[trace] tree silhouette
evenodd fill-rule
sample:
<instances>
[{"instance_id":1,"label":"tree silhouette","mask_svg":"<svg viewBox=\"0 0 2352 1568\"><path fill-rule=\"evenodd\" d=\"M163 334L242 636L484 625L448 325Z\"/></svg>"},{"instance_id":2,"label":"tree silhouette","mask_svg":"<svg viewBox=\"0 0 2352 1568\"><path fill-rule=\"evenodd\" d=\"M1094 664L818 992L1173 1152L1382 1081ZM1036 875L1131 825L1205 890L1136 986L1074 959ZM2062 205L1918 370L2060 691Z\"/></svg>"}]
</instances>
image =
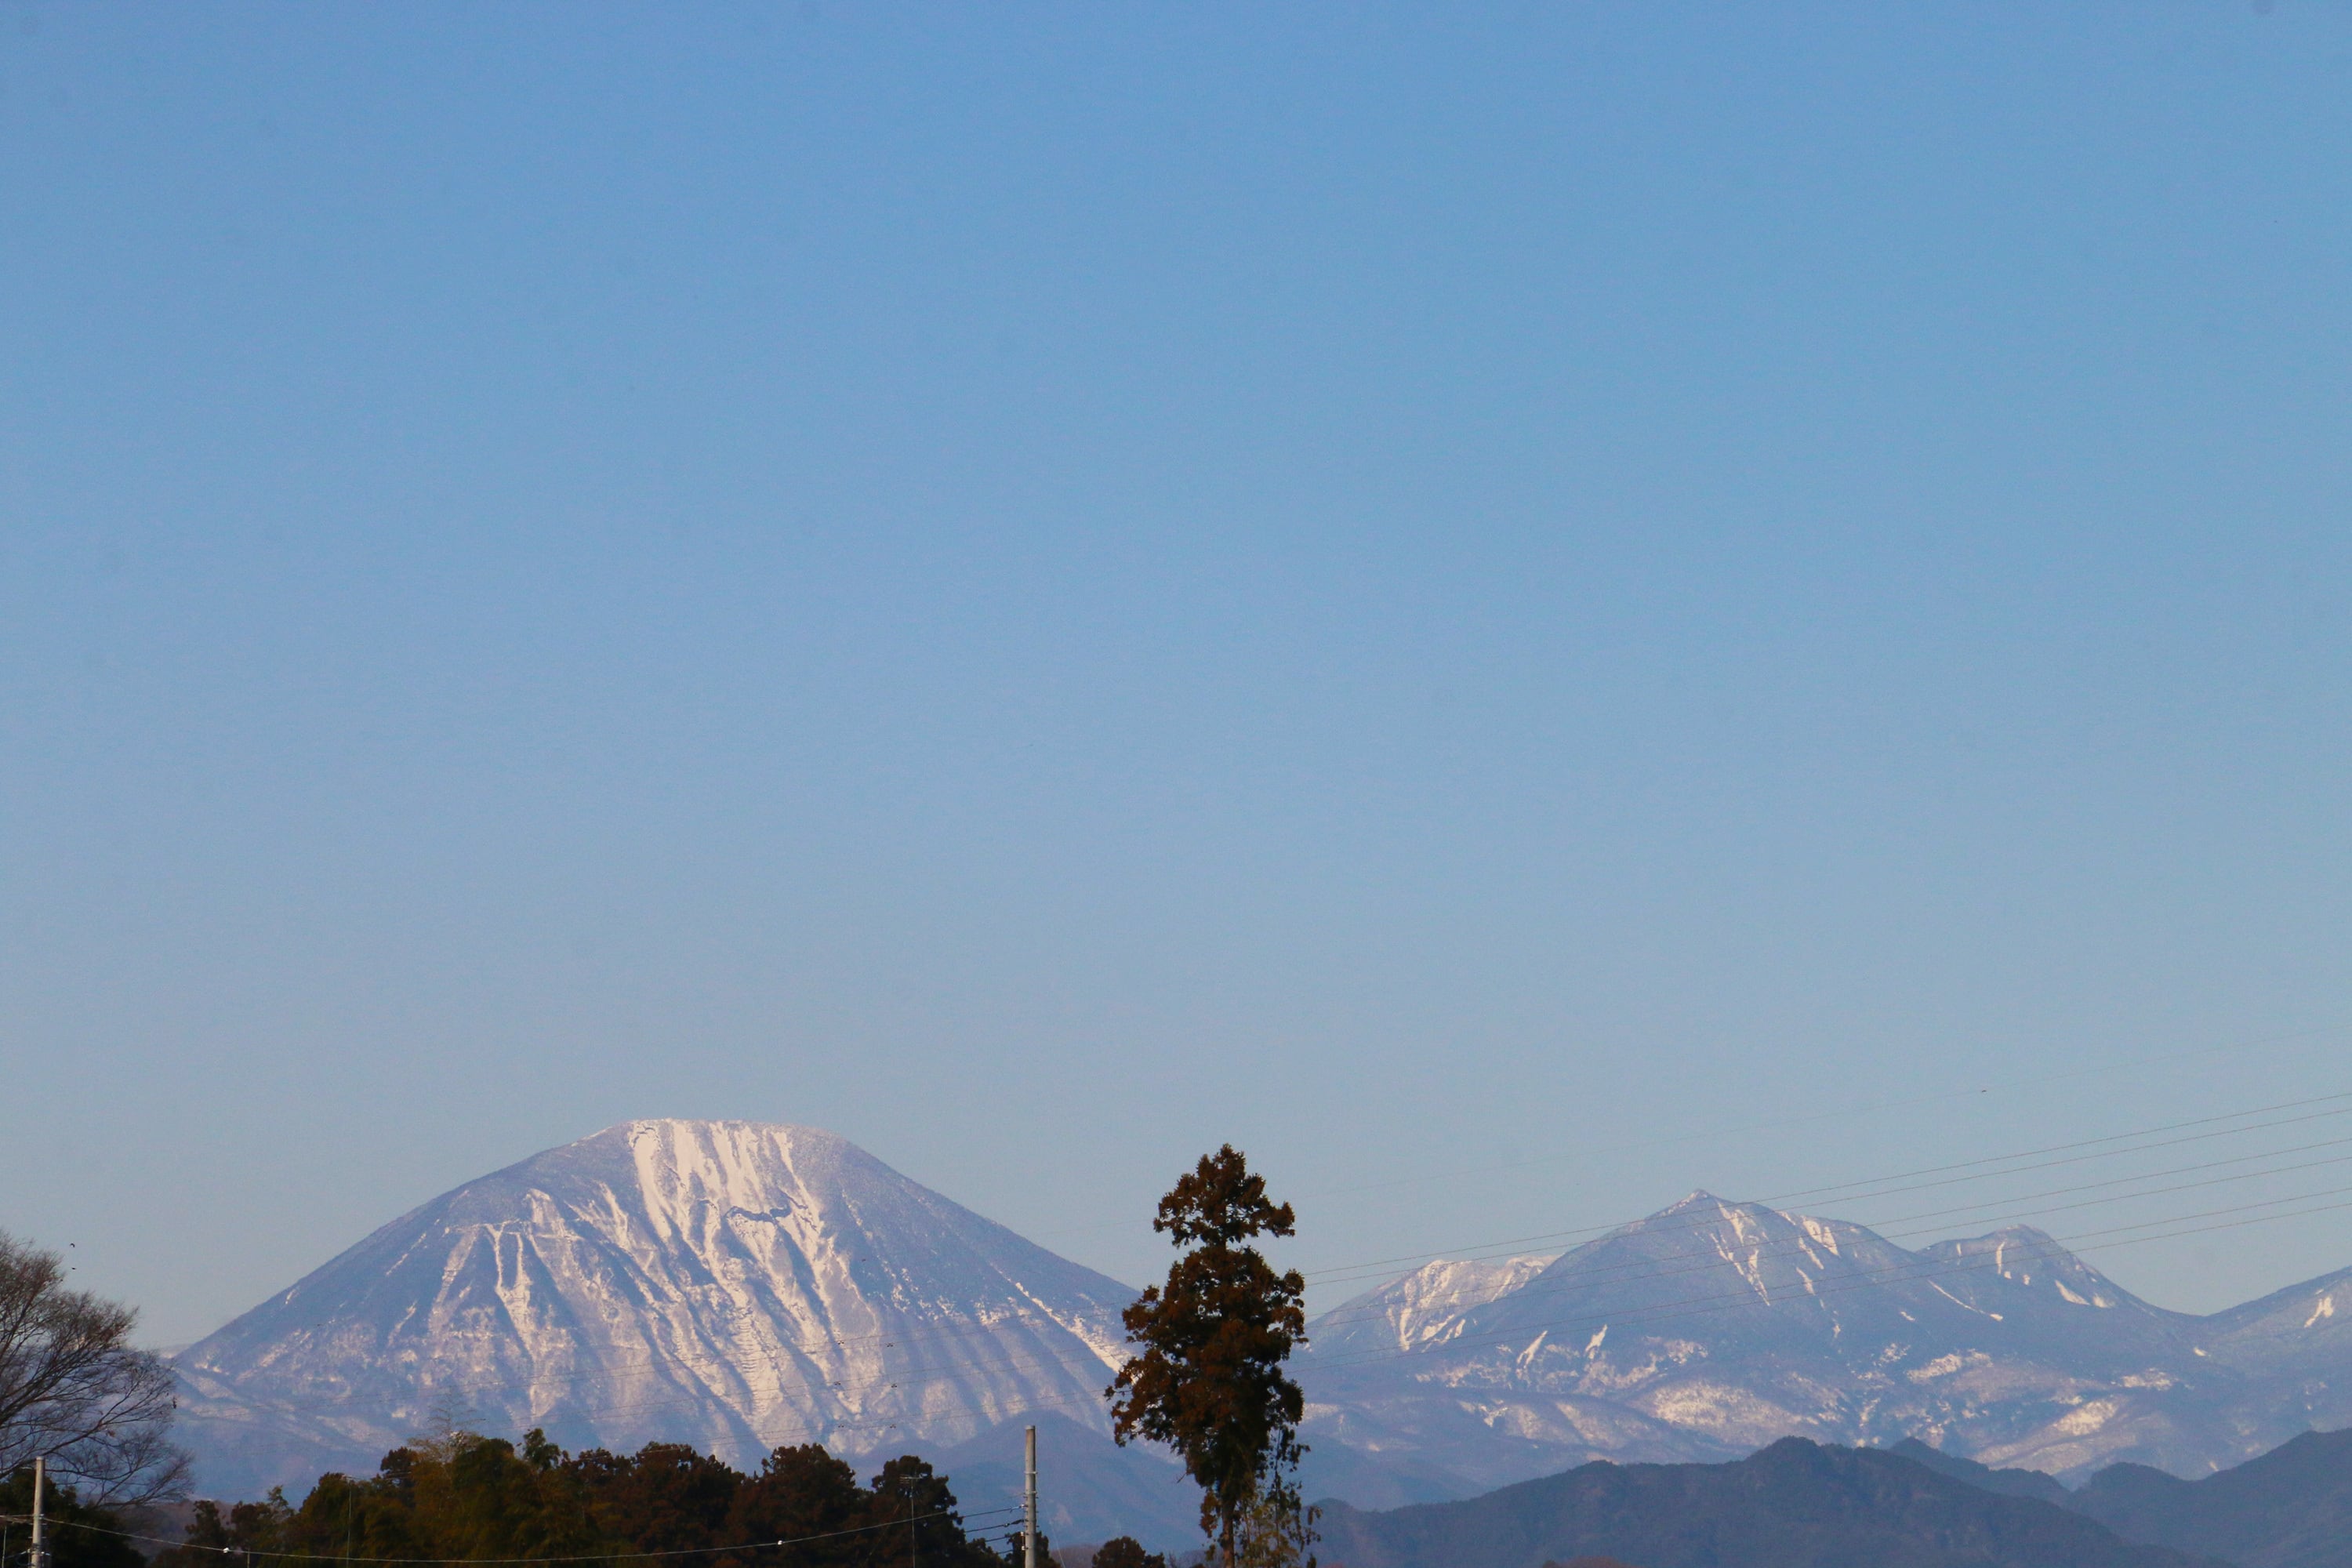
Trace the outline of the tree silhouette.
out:
<instances>
[{"instance_id":1,"label":"tree silhouette","mask_svg":"<svg viewBox=\"0 0 2352 1568\"><path fill-rule=\"evenodd\" d=\"M1249 1172L1244 1155L1228 1144L1202 1159L1160 1201L1153 1226L1186 1251L1171 1265L1165 1286L1149 1289L1122 1315L1129 1342L1139 1349L1108 1390L1118 1442L1141 1437L1173 1448L1202 1491L1202 1521L1226 1568L1234 1568L1238 1522L1263 1493L1294 1468L1305 1450L1296 1436L1304 1407L1301 1390L1283 1371L1290 1351L1304 1342L1303 1279L1296 1270L1278 1275L1248 1240L1261 1235L1295 1235L1295 1211L1268 1201L1263 1178Z\"/></svg>"},{"instance_id":2,"label":"tree silhouette","mask_svg":"<svg viewBox=\"0 0 2352 1568\"><path fill-rule=\"evenodd\" d=\"M653 1443L628 1456L596 1449L571 1456L536 1429L520 1445L465 1431L418 1440L385 1455L373 1479L326 1474L298 1506L274 1490L263 1503L196 1503L184 1544L159 1553L150 1568L352 1568L352 1563L561 1560L645 1568L1006 1568L1002 1557L965 1533L949 1479L913 1455L889 1460L867 1489L845 1463L816 1445L776 1448L752 1476L683 1445ZM124 1563L85 1557L79 1568L126 1568ZM8 1511L8 1483L0 1482L0 1511Z\"/></svg>"},{"instance_id":3,"label":"tree silhouette","mask_svg":"<svg viewBox=\"0 0 2352 1568\"><path fill-rule=\"evenodd\" d=\"M173 1375L155 1356L131 1344L136 1310L66 1287L67 1269L61 1258L0 1232L0 1478L43 1458L49 1477L76 1489L82 1504L97 1507L131 1505L177 1494L184 1486L189 1460L166 1439L175 1404Z\"/></svg>"},{"instance_id":4,"label":"tree silhouette","mask_svg":"<svg viewBox=\"0 0 2352 1568\"><path fill-rule=\"evenodd\" d=\"M47 1478L43 1496L48 1529L47 1552L51 1568L143 1568L143 1559L121 1531L124 1522L110 1510L83 1505L71 1487L59 1484L53 1471ZM29 1466L0 1478L0 1563L21 1564L26 1560L34 1475ZM211 1568L221 1568L217 1559Z\"/></svg>"},{"instance_id":5,"label":"tree silhouette","mask_svg":"<svg viewBox=\"0 0 2352 1568\"><path fill-rule=\"evenodd\" d=\"M868 1510L874 1523L905 1520L903 1528L878 1531L862 1538L867 1561L877 1568L893 1568L903 1563L913 1568L1000 1568L993 1552L965 1536L954 1495L945 1476L938 1475L928 1462L911 1454L887 1461L873 1480Z\"/></svg>"},{"instance_id":6,"label":"tree silhouette","mask_svg":"<svg viewBox=\"0 0 2352 1568\"><path fill-rule=\"evenodd\" d=\"M1160 1554L1149 1552L1135 1538L1119 1535L1097 1549L1092 1560L1093 1568L1170 1568L1166 1558Z\"/></svg>"}]
</instances>

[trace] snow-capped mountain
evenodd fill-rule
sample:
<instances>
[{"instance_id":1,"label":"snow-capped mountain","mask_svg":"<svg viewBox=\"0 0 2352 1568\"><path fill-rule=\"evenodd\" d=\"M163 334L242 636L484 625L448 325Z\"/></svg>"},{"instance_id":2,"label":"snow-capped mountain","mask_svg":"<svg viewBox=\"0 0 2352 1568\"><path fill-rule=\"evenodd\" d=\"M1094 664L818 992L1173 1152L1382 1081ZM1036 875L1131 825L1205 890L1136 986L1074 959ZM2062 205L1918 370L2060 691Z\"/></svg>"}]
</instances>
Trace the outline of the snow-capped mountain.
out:
<instances>
[{"instance_id":1,"label":"snow-capped mountain","mask_svg":"<svg viewBox=\"0 0 2352 1568\"><path fill-rule=\"evenodd\" d=\"M777 1443L819 1440L855 1458L878 1450L996 1455L1005 1423L1056 1416L1105 1432L1104 1389L1124 1353L1118 1317L1134 1291L1023 1240L819 1130L737 1122L635 1121L539 1155L430 1201L181 1354L184 1439L198 1453L200 1485L218 1496L301 1485L327 1468L370 1471L383 1452L449 1415L505 1434L539 1425L571 1447L682 1440L746 1463ZM2311 1427L2352 1426L2352 1269L2204 1319L2156 1309L2027 1227L1906 1250L1861 1226L1698 1194L1560 1256L1433 1262L1320 1316L1296 1369L1307 1394L1308 1488L1368 1506L1456 1497L1594 1459L1734 1459L1785 1435L1866 1446L1920 1436L1953 1455L2071 1476L2124 1458L2192 1477L2242 1460ZM1166 1458L1129 1447L1088 1459L1099 1498L1158 1496L1171 1486Z\"/></svg>"},{"instance_id":2,"label":"snow-capped mountain","mask_svg":"<svg viewBox=\"0 0 2352 1568\"><path fill-rule=\"evenodd\" d=\"M1420 1303L1448 1274L1441 1265L1339 1306L1315 1321L1299 1373L1309 1395L1308 1438L1456 1477L1464 1492L1551 1472L1589 1459L1697 1460L1737 1458L1784 1435L1867 1446L1917 1435L1950 1453L2070 1476L2124 1458L2192 1476L2252 1457L2312 1426L2352 1423L2352 1269L2207 1319L2167 1311L2141 1300L2027 1226L1909 1251L1858 1226L1698 1194L1528 1271L1513 1259L1513 1284L1432 1310Z\"/></svg>"},{"instance_id":3,"label":"snow-capped mountain","mask_svg":"<svg viewBox=\"0 0 2352 1568\"><path fill-rule=\"evenodd\" d=\"M782 1443L818 1440L854 1455L892 1445L959 1443L1016 1415L1045 1410L1106 1430L1102 1392L1122 1357L1118 1315L1136 1292L1045 1250L909 1180L836 1135L807 1127L652 1120L622 1124L463 1185L394 1221L175 1358L183 1382L181 1437L198 1454L200 1485L216 1494L248 1495L273 1483L299 1486L329 1467L371 1472L383 1452L451 1414L498 1433L540 1426L566 1446L629 1448L656 1438L691 1443L741 1462Z\"/></svg>"}]
</instances>

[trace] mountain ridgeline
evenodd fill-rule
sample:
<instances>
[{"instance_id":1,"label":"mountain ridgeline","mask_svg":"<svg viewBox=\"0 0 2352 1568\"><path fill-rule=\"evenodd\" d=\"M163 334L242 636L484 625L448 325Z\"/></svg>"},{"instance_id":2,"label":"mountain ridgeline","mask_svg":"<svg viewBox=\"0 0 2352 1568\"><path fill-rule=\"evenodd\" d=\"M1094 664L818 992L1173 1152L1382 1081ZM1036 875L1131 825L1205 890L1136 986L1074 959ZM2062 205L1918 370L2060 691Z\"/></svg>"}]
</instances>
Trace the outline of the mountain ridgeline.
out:
<instances>
[{"instance_id":1,"label":"mountain ridgeline","mask_svg":"<svg viewBox=\"0 0 2352 1568\"><path fill-rule=\"evenodd\" d=\"M1300 1373L1310 1394L1309 1440L1412 1463L1426 1497L1460 1496L1601 1458L1653 1461L1733 1460L1785 1436L1878 1447L1916 1436L1946 1453L2071 1478L2126 1459L2190 1477L2251 1458L2304 1431L2352 1424L2352 1269L2207 1318L2167 1311L2139 1300L2040 1232L2021 1226L1910 1251L1856 1226L1698 1194L1530 1269L1516 1259L1503 1279L1473 1279L1453 1306L1430 1283L1462 1285L1461 1264L1437 1264L1335 1309L1316 1321Z\"/></svg>"},{"instance_id":2,"label":"mountain ridgeline","mask_svg":"<svg viewBox=\"0 0 2352 1568\"><path fill-rule=\"evenodd\" d=\"M673 1441L747 1467L777 1447L816 1442L845 1457L951 1452L997 1492L1009 1488L1020 1426L1038 1423L1085 1495L1046 1488L1048 1527L1072 1540L1132 1518L1175 1544L1194 1505L1165 1455L1109 1445L1102 1394L1126 1354L1118 1316L1134 1290L1022 1239L821 1130L741 1122L643 1121L622 1124L464 1185L400 1217L177 1357L184 1423L203 1491L234 1498L305 1487L324 1470L361 1475L441 1415L494 1433L539 1429L574 1451ZM1923 1438L1933 1456L2074 1480L2122 1461L2185 1479L2213 1474L2313 1429L2352 1426L2352 1269L2206 1318L2158 1310L2029 1228L1907 1250L1857 1226L1698 1194L1559 1257L1436 1262L1322 1314L1294 1368L1307 1394L1306 1490L1369 1509L1462 1498L1600 1460L1677 1464L1738 1460L1786 1436L1864 1448Z\"/></svg>"},{"instance_id":3,"label":"mountain ridgeline","mask_svg":"<svg viewBox=\"0 0 2352 1568\"><path fill-rule=\"evenodd\" d=\"M541 1428L567 1447L624 1450L670 1440L749 1464L778 1446L817 1441L853 1455L955 1442L1040 1409L1107 1431L1099 1394L1117 1366L1128 1287L1055 1256L909 1180L836 1135L803 1127L669 1121L625 1123L467 1184L404 1215L179 1355L184 1438L198 1455L200 1485L218 1495L254 1496L272 1485L300 1487L328 1468L362 1474L442 1412L493 1433Z\"/></svg>"},{"instance_id":4,"label":"mountain ridgeline","mask_svg":"<svg viewBox=\"0 0 2352 1568\"><path fill-rule=\"evenodd\" d=\"M1460 1502L1423 1505L1383 1514L1363 1514L1343 1504L1327 1506L1321 1524L1323 1561L1350 1568L1529 1568L1584 1557L1606 1557L1644 1568L2213 1568L2213 1562L2160 1546L2127 1542L2096 1522L2048 1502L1999 1495L1885 1452L1825 1447L1789 1437L1742 1461L1720 1465L1589 1465Z\"/></svg>"},{"instance_id":5,"label":"mountain ridgeline","mask_svg":"<svg viewBox=\"0 0 2352 1568\"><path fill-rule=\"evenodd\" d=\"M1739 1461L1718 1465L1617 1465L1601 1461L1465 1500L1375 1512L1327 1504L1322 1523L1322 1561L1349 1568L1522 1568L1605 1560L1648 1568L2352 1568L2352 1432L2305 1435L2249 1463L2192 1482L2130 1464L2107 1468L2074 1493L2037 1471L1995 1470L1909 1441L1887 1450L1853 1449L1786 1437Z\"/></svg>"}]
</instances>

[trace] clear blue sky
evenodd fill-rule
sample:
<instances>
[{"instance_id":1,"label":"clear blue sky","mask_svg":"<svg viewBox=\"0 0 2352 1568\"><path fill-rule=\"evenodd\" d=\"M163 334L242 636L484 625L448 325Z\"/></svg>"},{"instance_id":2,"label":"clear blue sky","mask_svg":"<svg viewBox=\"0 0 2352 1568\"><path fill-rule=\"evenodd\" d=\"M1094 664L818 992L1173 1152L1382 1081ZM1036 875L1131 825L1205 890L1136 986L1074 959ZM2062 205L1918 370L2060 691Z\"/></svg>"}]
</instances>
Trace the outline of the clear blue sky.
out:
<instances>
[{"instance_id":1,"label":"clear blue sky","mask_svg":"<svg viewBox=\"0 0 2352 1568\"><path fill-rule=\"evenodd\" d=\"M193 1338L440 1188L622 1118L678 1113L824 1124L990 1215L1131 1280L1160 1266L1149 1205L1181 1163L1231 1136L1300 1199L1310 1267L1633 1215L1699 1185L1747 1196L2351 1087L2352 11L2307 4L1895 6L110 6L0 3L0 1226L74 1250L82 1280L142 1303L157 1342ZM2158 1301L2206 1309L2352 1260L2343 1213L2099 1257Z\"/></svg>"}]
</instances>

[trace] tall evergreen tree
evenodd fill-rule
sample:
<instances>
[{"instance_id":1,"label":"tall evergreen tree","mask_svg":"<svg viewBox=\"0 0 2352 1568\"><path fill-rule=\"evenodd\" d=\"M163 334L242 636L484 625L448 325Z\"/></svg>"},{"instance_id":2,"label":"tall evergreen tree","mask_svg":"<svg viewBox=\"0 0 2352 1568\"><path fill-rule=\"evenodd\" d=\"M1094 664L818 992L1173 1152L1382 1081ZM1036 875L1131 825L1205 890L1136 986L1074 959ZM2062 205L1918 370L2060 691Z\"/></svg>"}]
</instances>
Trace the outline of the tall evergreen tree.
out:
<instances>
[{"instance_id":1,"label":"tall evergreen tree","mask_svg":"<svg viewBox=\"0 0 2352 1568\"><path fill-rule=\"evenodd\" d=\"M1129 1342L1139 1349L1108 1390L1118 1442L1141 1437L1171 1447L1202 1491L1202 1521L1225 1568L1235 1568L1237 1531L1257 1500L1281 1489L1305 1450L1296 1433L1304 1410L1301 1390L1283 1369L1293 1349L1306 1341L1302 1277L1295 1270L1278 1274L1248 1240L1295 1235L1295 1211L1267 1199L1263 1177L1248 1172L1244 1156L1228 1143L1199 1162L1161 1200L1152 1226L1182 1250L1162 1286L1148 1289L1122 1315Z\"/></svg>"},{"instance_id":2,"label":"tall evergreen tree","mask_svg":"<svg viewBox=\"0 0 2352 1568\"><path fill-rule=\"evenodd\" d=\"M873 1479L867 1519L877 1525L905 1520L904 1526L877 1530L864 1537L866 1562L877 1568L1002 1568L992 1551L966 1537L955 1497L945 1476L937 1474L927 1461L910 1455L888 1461Z\"/></svg>"},{"instance_id":3,"label":"tall evergreen tree","mask_svg":"<svg viewBox=\"0 0 2352 1568\"><path fill-rule=\"evenodd\" d=\"M852 1568L866 1561L872 1542L861 1535L843 1533L868 1525L871 1500L849 1465L817 1444L777 1447L739 1490L730 1518L730 1539L743 1542L786 1539L805 1541L779 1558L773 1553L752 1552L744 1560L759 1568Z\"/></svg>"}]
</instances>

